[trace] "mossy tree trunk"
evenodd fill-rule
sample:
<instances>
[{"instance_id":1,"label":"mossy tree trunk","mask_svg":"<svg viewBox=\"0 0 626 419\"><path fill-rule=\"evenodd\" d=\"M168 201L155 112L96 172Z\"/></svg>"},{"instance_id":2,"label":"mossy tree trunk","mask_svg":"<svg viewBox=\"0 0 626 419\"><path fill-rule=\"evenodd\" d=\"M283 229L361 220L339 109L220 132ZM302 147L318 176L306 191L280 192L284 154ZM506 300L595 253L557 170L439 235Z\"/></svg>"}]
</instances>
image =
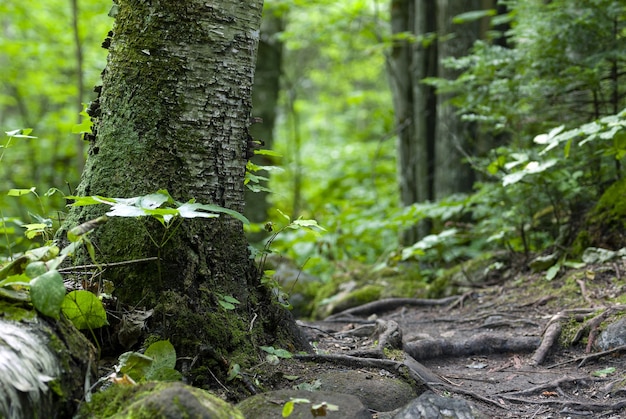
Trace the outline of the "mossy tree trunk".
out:
<instances>
[{"instance_id":1,"label":"mossy tree trunk","mask_svg":"<svg viewBox=\"0 0 626 419\"><path fill-rule=\"evenodd\" d=\"M197 0L162 1L116 0L114 29L109 40L109 56L97 107L92 105L95 132L78 194L117 197L134 197L166 189L176 200L215 204L241 212L244 200L244 183L251 93L262 6L262 0L208 2ZM107 268L102 277L114 282L116 296L130 307L156 309L149 328L152 333L171 340L181 357L197 358L194 367L208 367L219 376L218 364L224 373L228 363L256 362L258 345L272 345L292 350L306 346L289 312L274 303L270 292L261 285L257 270L250 259L241 222L224 215L218 219L185 220L176 230L166 231L154 220L112 218L92 234L99 262L109 263L157 256L158 261ZM107 208L92 207L72 208L65 225L69 227L101 215ZM226 310L219 304L224 296L232 296L240 302L234 310ZM196 384L210 384L192 373ZM76 264L89 263L86 256Z\"/></svg>"}]
</instances>

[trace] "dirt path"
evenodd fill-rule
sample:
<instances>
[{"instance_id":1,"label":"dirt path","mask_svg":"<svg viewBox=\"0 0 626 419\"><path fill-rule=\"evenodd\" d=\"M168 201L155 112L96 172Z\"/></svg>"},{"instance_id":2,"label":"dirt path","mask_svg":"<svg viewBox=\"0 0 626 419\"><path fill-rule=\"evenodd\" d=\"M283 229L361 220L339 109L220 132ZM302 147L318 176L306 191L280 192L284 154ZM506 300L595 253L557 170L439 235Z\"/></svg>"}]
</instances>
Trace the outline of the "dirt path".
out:
<instances>
[{"instance_id":1,"label":"dirt path","mask_svg":"<svg viewBox=\"0 0 626 419\"><path fill-rule=\"evenodd\" d=\"M303 326L315 342L318 353L371 359L376 353L384 353L385 359L403 362L407 353L418 361L416 369L428 386L439 394L453 394L471 401L486 415L493 418L540 418L573 417L614 418L626 417L626 360L621 356L625 348L616 348L599 356L596 344L598 332L626 312L626 307L618 303L626 288L620 274L626 270L621 263L590 267L581 270L570 271L550 282L538 274L521 276L502 285L476 289L460 297L431 302L419 300L388 300L334 315L322 322L305 322ZM393 336L402 335L402 340L394 351Z\"/></svg>"}]
</instances>

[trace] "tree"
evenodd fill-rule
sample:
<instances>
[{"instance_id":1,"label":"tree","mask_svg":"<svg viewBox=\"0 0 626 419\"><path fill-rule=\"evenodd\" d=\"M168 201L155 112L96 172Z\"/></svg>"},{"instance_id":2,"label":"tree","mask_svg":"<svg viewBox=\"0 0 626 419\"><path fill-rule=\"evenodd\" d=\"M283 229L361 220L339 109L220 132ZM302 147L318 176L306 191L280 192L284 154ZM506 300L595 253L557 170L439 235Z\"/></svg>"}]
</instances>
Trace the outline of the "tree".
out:
<instances>
[{"instance_id":1,"label":"tree","mask_svg":"<svg viewBox=\"0 0 626 419\"><path fill-rule=\"evenodd\" d=\"M176 201L185 202L195 199L199 203L216 205L239 212L243 211L245 166L248 154L248 127L250 123L250 98L261 13L262 1L224 1L216 4L195 0L149 3L136 0L119 0L114 8L115 25L104 45L110 50L98 101L89 108L95 126L78 196L137 197L165 188ZM219 218L187 220L167 229L157 221L126 218L112 218L93 233L92 241L97 249L97 259L101 264L157 257L158 261L108 267L102 277L113 282L116 296L129 307L155 309L148 332L171 340L180 357L198 358L190 375L195 384L215 384L212 378L200 379L198 372L208 366L216 373L238 363L244 365L255 357L257 346L273 344L292 350L306 347L289 312L273 300L272 291L261 284L259 272L250 257L240 221L224 214ZM73 207L65 223L66 228L103 215L103 206ZM76 260L78 265L91 263L85 253Z\"/></svg>"},{"instance_id":2,"label":"tree","mask_svg":"<svg viewBox=\"0 0 626 419\"><path fill-rule=\"evenodd\" d=\"M433 88L421 83L421 79L436 75L437 67L437 52L433 37L436 31L436 7L431 1L393 0L391 4L391 20L392 32L396 37L393 50L387 62L389 78L393 96L398 139L397 151L398 155L398 173L402 206L408 206L414 203L428 201L434 198L433 184L434 180L434 143L436 115L436 100ZM427 234L430 228L426 221L417 226L404 232L402 239L403 244L410 244Z\"/></svg>"},{"instance_id":3,"label":"tree","mask_svg":"<svg viewBox=\"0 0 626 419\"><path fill-rule=\"evenodd\" d=\"M261 147L271 149L274 135L274 126L276 118L282 66L283 45L278 35L284 28L283 12L277 7L266 4L261 25L261 29L252 98L253 116L261 119L250 127L250 133L253 139L262 143ZM252 222L259 223L267 221L269 205L267 191L262 190L254 191L248 188L245 199L246 203L244 215ZM252 158L252 162L261 166L272 166L274 162L269 155L257 155ZM250 241L256 241L263 239L261 235L250 235ZM256 174L264 177L268 177L268 172L264 170Z\"/></svg>"},{"instance_id":4,"label":"tree","mask_svg":"<svg viewBox=\"0 0 626 419\"><path fill-rule=\"evenodd\" d=\"M451 95L439 95L437 103L435 135L434 144L434 183L433 187L435 199L442 199L454 193L468 192L472 190L474 177L472 168L466 159L474 154L472 150L475 144L475 134L471 123L463 121L458 111L449 101ZM444 61L449 58L465 56L471 49L474 43L480 37L480 20L465 22L457 17L467 12L478 11L481 7L481 0L463 1L438 0L438 10L437 17L439 34L438 53L439 60ZM443 65L437 65L438 78L449 79L456 79L460 72Z\"/></svg>"},{"instance_id":5,"label":"tree","mask_svg":"<svg viewBox=\"0 0 626 419\"><path fill-rule=\"evenodd\" d=\"M453 107L448 103L445 96L437 96L433 87L424 83L424 79L433 77L455 78L456 73L440 65L445 58L466 55L481 30L477 22L456 24L453 18L458 15L480 9L481 5L479 1L466 2L393 0L391 4L391 24L394 37L393 49L387 64L394 102L398 140L398 172L402 205L406 206L443 198L455 192L468 192L473 184L469 165L463 164L471 133L467 124L462 122ZM430 225L427 219L403 233L402 244L412 244L430 232Z\"/></svg>"}]
</instances>

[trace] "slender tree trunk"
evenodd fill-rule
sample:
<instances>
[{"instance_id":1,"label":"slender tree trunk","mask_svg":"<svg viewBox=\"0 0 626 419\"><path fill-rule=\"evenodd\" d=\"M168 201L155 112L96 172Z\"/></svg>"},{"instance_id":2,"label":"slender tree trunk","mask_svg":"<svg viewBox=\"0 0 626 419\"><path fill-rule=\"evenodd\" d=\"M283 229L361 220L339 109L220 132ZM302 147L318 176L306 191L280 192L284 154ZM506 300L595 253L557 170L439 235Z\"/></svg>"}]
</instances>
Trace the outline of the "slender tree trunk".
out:
<instances>
[{"instance_id":1,"label":"slender tree trunk","mask_svg":"<svg viewBox=\"0 0 626 419\"><path fill-rule=\"evenodd\" d=\"M201 203L212 203L241 212L244 204L244 186L251 90L263 0L209 2L197 0L149 2L138 0L117 0L116 15L98 108L92 109L96 129L78 194L117 197L135 197L166 188L177 201L196 200ZM114 218L94 232L92 240L97 248L99 262L113 262L158 256L158 262L122 266L107 270L101 277L113 281L120 302L136 308L155 308L149 332L171 340L180 357L197 358L193 366L201 369L210 364L215 375L225 374L228 364L255 362L258 346L271 344L292 350L306 347L291 315L273 301L271 291L261 285L257 270L250 259L241 223L226 215L218 219L186 220L174 231L165 231L159 223L146 220ZM72 209L66 223L68 227L100 215L107 209L94 206ZM189 378L197 385L216 384L209 374L204 382L193 370ZM233 310L224 309L220 303L226 295L240 301Z\"/></svg>"},{"instance_id":2,"label":"slender tree trunk","mask_svg":"<svg viewBox=\"0 0 626 419\"><path fill-rule=\"evenodd\" d=\"M435 33L435 8L431 1L415 0L391 0L391 22L393 35L409 33L416 37L413 41L403 40L396 40L391 54L387 61L387 70L392 90L398 139L398 175L402 205L406 206L419 202L425 202L433 199L434 141L434 125L436 113L436 100L433 88L421 83L422 78L436 75L437 61L436 43L428 41L429 34ZM429 221L425 220L404 232L401 240L404 245L414 243L430 231Z\"/></svg>"},{"instance_id":3,"label":"slender tree trunk","mask_svg":"<svg viewBox=\"0 0 626 419\"><path fill-rule=\"evenodd\" d=\"M282 67L283 45L277 35L283 30L284 24L282 13L275 7L266 5L262 20L254 84L252 91L252 112L254 117L262 120L250 126L250 133L253 139L263 141L263 148L272 149L274 131L280 88L280 82ZM253 192L247 188L245 197L246 205L244 214L252 223L261 223L267 220L269 205L266 191ZM257 155L250 160L254 163L263 166L270 166L276 164L271 157L264 155ZM253 234L249 236L252 242L258 242L264 238L265 234ZM262 171L255 174L266 177L270 176L268 171Z\"/></svg>"},{"instance_id":4,"label":"slender tree trunk","mask_svg":"<svg viewBox=\"0 0 626 419\"><path fill-rule=\"evenodd\" d=\"M467 158L474 154L475 140L473 124L463 121L455 108L449 102L450 97L446 95L440 95L438 99L437 110L435 161L435 177L434 190L436 199L442 199L454 193L471 191L474 180L474 175ZM482 5L480 0L457 1L447 0L438 0L438 27L440 38L438 49L440 60L450 57L460 57L468 54L474 42L480 37L480 20L455 25L452 20L456 16L466 12L480 10ZM448 79L454 79L460 74L440 64L438 68L438 77Z\"/></svg>"}]
</instances>

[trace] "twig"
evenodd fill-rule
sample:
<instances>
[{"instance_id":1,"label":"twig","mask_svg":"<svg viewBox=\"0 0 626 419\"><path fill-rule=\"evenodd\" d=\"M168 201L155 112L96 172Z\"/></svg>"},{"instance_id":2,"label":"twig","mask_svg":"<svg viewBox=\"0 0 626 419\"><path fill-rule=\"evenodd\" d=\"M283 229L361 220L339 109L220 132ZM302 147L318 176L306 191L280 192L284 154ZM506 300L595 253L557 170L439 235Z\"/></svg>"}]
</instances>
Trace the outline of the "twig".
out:
<instances>
[{"instance_id":1,"label":"twig","mask_svg":"<svg viewBox=\"0 0 626 419\"><path fill-rule=\"evenodd\" d=\"M577 279L576 281L578 285L579 285L581 289L581 293L585 301L586 301L591 305L593 306L594 304L588 294L585 281L581 279Z\"/></svg>"},{"instance_id":2,"label":"twig","mask_svg":"<svg viewBox=\"0 0 626 419\"><path fill-rule=\"evenodd\" d=\"M107 267L112 267L145 262L157 261L159 259L156 257L149 257L147 258L137 259L133 260L117 262L110 263L96 264L81 265L64 268L56 270L59 272L70 272L81 269L87 269Z\"/></svg>"}]
</instances>

